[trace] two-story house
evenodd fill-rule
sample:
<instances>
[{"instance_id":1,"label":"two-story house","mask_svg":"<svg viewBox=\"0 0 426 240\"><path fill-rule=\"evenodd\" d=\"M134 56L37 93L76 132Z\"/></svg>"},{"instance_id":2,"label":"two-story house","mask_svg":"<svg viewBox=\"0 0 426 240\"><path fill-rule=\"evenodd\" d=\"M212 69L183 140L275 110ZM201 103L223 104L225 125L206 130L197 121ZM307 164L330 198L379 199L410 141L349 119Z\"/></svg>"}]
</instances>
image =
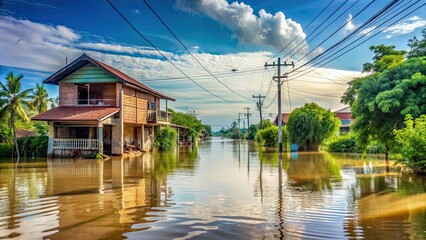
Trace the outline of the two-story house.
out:
<instances>
[{"instance_id":1,"label":"two-story house","mask_svg":"<svg viewBox=\"0 0 426 240\"><path fill-rule=\"evenodd\" d=\"M115 155L121 155L125 147L130 145L145 151L151 151L156 126L170 124L171 117L169 113L160 109L160 100L164 101L166 110L168 100L174 101L176 100L152 89L120 71L100 61L84 54L43 81L46 84L59 85L59 106L33 117L31 120L48 121L49 133L48 156L71 156L81 154L88 154L97 152Z\"/></svg>"}]
</instances>

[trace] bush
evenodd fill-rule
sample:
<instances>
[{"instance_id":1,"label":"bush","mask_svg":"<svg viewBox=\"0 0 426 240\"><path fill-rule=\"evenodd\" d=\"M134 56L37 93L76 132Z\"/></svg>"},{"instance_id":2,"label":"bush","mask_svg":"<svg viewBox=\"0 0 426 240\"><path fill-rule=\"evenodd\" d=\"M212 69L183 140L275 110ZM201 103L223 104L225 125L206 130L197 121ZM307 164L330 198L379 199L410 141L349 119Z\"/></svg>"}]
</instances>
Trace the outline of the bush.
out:
<instances>
[{"instance_id":1,"label":"bush","mask_svg":"<svg viewBox=\"0 0 426 240\"><path fill-rule=\"evenodd\" d=\"M38 157L46 157L47 155L48 141L48 137L46 136L35 136L37 137L20 138L18 139L18 143L19 149L21 156L26 157L33 157L31 156Z\"/></svg>"},{"instance_id":2,"label":"bush","mask_svg":"<svg viewBox=\"0 0 426 240\"><path fill-rule=\"evenodd\" d=\"M364 148L358 143L356 136L354 133L349 133L349 134L341 136L340 136L335 140L327 144L327 151L331 152L354 153L361 153L365 151L367 153L371 154L375 154L384 153L386 149L385 149L384 145L380 144L376 141L372 142Z\"/></svg>"},{"instance_id":3,"label":"bush","mask_svg":"<svg viewBox=\"0 0 426 240\"><path fill-rule=\"evenodd\" d=\"M157 128L155 132L154 148L155 148L160 151L167 151L171 150L176 146L177 138L177 131L174 129L170 127L166 126L167 127Z\"/></svg>"},{"instance_id":4,"label":"bush","mask_svg":"<svg viewBox=\"0 0 426 240\"><path fill-rule=\"evenodd\" d=\"M379 143L375 141L371 143L367 146L366 152L372 154L376 154L385 153L386 151L386 149L384 145Z\"/></svg>"},{"instance_id":5,"label":"bush","mask_svg":"<svg viewBox=\"0 0 426 240\"><path fill-rule=\"evenodd\" d=\"M426 173L426 115L422 115L418 118L413 121L412 116L408 114L405 118L405 123L406 127L402 129L394 130L395 137L397 144L394 150L398 153L399 157L398 162L402 162L417 173Z\"/></svg>"},{"instance_id":6,"label":"bush","mask_svg":"<svg viewBox=\"0 0 426 240\"><path fill-rule=\"evenodd\" d=\"M256 135L255 140L261 143L266 146L278 146L278 127L276 126L272 126L268 127L258 131ZM288 131L286 127L282 127L283 145L283 149L287 149L288 142L289 136Z\"/></svg>"},{"instance_id":7,"label":"bush","mask_svg":"<svg viewBox=\"0 0 426 240\"><path fill-rule=\"evenodd\" d=\"M13 144L9 143L1 143L0 146L0 157L4 158L9 157L13 156L12 155L12 153L14 148Z\"/></svg>"},{"instance_id":8,"label":"bush","mask_svg":"<svg viewBox=\"0 0 426 240\"><path fill-rule=\"evenodd\" d=\"M330 152L337 152L354 153L358 153L362 152L362 150L357 143L355 135L351 134L346 134L348 135L341 136L339 137L334 141L328 144L328 146L327 150Z\"/></svg>"}]
</instances>

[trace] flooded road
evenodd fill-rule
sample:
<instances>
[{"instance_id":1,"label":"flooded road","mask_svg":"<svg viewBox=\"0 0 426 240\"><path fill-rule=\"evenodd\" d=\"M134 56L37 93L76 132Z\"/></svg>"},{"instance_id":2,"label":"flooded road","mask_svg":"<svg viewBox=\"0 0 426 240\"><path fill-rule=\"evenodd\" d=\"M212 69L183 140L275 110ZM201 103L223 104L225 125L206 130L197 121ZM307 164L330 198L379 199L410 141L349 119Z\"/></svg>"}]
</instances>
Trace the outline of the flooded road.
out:
<instances>
[{"instance_id":1,"label":"flooded road","mask_svg":"<svg viewBox=\"0 0 426 240\"><path fill-rule=\"evenodd\" d=\"M358 156L349 156L325 153L284 153L281 162L276 150L258 147L251 142L214 138L194 148L183 148L177 153L147 153L139 158L115 159L105 161L64 159L44 160L22 162L16 166L9 160L3 160L0 164L0 238L31 239L202 239L426 239L426 179L402 172L400 166L387 165L383 159L362 159Z\"/></svg>"}]
</instances>

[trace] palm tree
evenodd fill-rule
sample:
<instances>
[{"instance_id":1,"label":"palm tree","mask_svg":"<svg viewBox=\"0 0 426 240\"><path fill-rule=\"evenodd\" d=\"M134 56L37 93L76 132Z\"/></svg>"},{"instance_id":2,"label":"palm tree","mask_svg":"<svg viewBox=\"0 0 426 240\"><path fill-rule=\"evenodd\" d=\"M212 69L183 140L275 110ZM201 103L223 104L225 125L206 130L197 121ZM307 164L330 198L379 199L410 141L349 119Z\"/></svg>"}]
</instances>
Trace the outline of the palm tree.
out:
<instances>
[{"instance_id":1,"label":"palm tree","mask_svg":"<svg viewBox=\"0 0 426 240\"><path fill-rule=\"evenodd\" d=\"M47 110L48 99L48 95L47 91L44 87L44 84L39 85L38 83L37 83L32 96L31 95L32 101L32 105L38 112L39 113L43 112Z\"/></svg>"},{"instance_id":2,"label":"palm tree","mask_svg":"<svg viewBox=\"0 0 426 240\"><path fill-rule=\"evenodd\" d=\"M24 121L29 122L29 119L26 112L24 109L24 107L32 108L31 104L26 100L33 89L28 89L24 91L21 91L21 84L20 80L24 77L22 74L15 76L11 71L6 78L6 84L0 83L0 104L3 107L0 111L0 120L10 115L10 121L11 127L13 131L13 135L15 147L17 153L18 161L20 157L18 145L16 136L15 119L18 117L22 118Z\"/></svg>"},{"instance_id":3,"label":"palm tree","mask_svg":"<svg viewBox=\"0 0 426 240\"><path fill-rule=\"evenodd\" d=\"M49 98L50 108L51 109L57 107L59 104L59 96L55 97L57 98Z\"/></svg>"}]
</instances>

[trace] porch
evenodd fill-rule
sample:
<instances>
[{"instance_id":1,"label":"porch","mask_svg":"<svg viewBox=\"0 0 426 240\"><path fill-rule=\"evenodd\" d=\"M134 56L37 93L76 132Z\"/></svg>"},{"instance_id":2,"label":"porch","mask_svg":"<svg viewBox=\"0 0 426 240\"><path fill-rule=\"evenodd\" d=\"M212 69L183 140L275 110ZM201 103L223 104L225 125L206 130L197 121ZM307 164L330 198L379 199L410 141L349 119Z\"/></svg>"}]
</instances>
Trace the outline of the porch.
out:
<instances>
[{"instance_id":1,"label":"porch","mask_svg":"<svg viewBox=\"0 0 426 240\"><path fill-rule=\"evenodd\" d=\"M153 110L148 110L148 123L157 123L170 124L171 120L171 113L169 112L157 109L151 109Z\"/></svg>"}]
</instances>

